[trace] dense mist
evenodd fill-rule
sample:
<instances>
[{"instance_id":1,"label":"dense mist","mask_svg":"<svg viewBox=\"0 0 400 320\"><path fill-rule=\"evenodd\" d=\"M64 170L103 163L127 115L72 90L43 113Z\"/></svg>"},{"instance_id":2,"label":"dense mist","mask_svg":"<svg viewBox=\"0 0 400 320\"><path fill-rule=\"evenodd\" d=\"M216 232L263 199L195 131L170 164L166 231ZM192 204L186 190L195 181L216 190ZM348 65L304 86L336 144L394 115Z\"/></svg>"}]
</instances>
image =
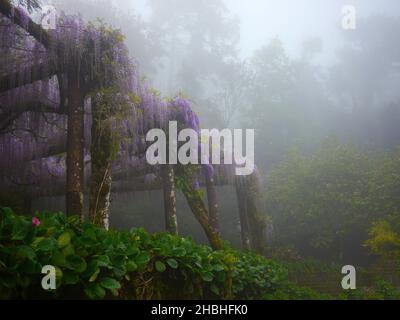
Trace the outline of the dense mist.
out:
<instances>
[{"instance_id":1,"label":"dense mist","mask_svg":"<svg viewBox=\"0 0 400 320\"><path fill-rule=\"evenodd\" d=\"M142 227L152 233L167 231L206 244L218 249L213 240L220 238L234 248L250 249L286 264L292 281L326 294L341 294L335 286L341 266L347 264L364 267L363 284L379 296L379 269L392 277L391 288L399 290L399 272L394 270L400 256L400 6L398 0L248 0L41 0L41 6L52 5L64 24L55 34L62 40L68 40L63 58L55 58L57 66L75 58L74 41L64 35L75 22L73 16L88 28L89 40L77 59L85 60L94 50L93 59L106 65L91 69L77 82L88 83L88 97L80 99L86 117L99 117L92 120L82 119L81 172L87 175L78 183L88 187L82 194L90 193L90 200L81 198L81 216L93 212L93 200L103 196L103 183L109 184L103 211L112 229L135 230ZM71 131L63 110L57 109L53 117L27 116L20 121L6 108L14 102L21 107L21 96L10 98L5 84L0 90L0 144L2 148L0 205L12 207L9 193L29 192L31 201L28 211L69 211L69 196L57 191L68 181L68 156L70 144L56 136ZM168 116L194 129L252 129L255 133L255 172L248 179L232 176L221 164L207 169L205 178L183 180L189 174L182 167L153 172L140 162L147 146L144 141L147 129L161 127ZM15 41L1 40L0 75L8 81L10 70L30 61L39 64L55 60L51 54L40 56L31 35L24 35L21 27L15 31ZM61 94L66 81L69 90L73 82L63 78L66 68L63 72L46 74L51 86L61 89L52 102L69 107L74 96ZM23 148L31 148L28 159L30 164L14 167ZM42 164L36 163L37 158L45 158L42 153L51 154L55 174ZM119 113L95 113L95 107L116 104ZM106 160L93 160L94 150L101 151L104 146L110 150ZM34 8L26 14L39 25L44 13ZM18 45L27 47L37 53L24 59ZM99 124L108 119L115 120L104 129L113 137L108 140ZM110 55L96 52L97 46L118 54ZM96 71L106 76L93 85ZM10 1L27 10L27 1ZM111 174L127 179L111 183ZM169 220L167 212L171 205L175 221ZM35 180L25 180L27 172L35 174ZM18 131L20 122L27 125L23 134ZM121 95L112 91L117 86L124 88ZM0 23L9 21L2 10ZM93 191L97 182L100 186L97 198ZM99 176L87 174L100 167ZM16 208L24 208L18 197ZM172 173L171 185L164 185ZM98 44L91 32L102 39ZM121 97L129 97L126 107ZM199 207L203 216L194 214ZM79 62L80 73L86 67ZM45 131L45 142L39 142ZM114 124L123 123L121 129Z\"/></svg>"}]
</instances>

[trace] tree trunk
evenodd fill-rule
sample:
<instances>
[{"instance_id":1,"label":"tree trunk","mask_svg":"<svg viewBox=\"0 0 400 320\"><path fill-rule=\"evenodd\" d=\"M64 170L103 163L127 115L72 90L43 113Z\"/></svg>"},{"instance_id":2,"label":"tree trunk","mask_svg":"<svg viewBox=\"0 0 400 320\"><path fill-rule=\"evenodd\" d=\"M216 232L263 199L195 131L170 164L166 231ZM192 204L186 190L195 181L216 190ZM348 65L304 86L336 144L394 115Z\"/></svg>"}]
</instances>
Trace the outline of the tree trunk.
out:
<instances>
[{"instance_id":1,"label":"tree trunk","mask_svg":"<svg viewBox=\"0 0 400 320\"><path fill-rule=\"evenodd\" d=\"M92 128L91 157L90 197L89 200L89 213L90 221L107 229L109 228L109 209L111 201L112 167L112 153L114 146L111 124L101 115L101 111L96 110L96 102L92 98Z\"/></svg>"},{"instance_id":2,"label":"tree trunk","mask_svg":"<svg viewBox=\"0 0 400 320\"><path fill-rule=\"evenodd\" d=\"M247 216L247 204L245 191L243 186L237 181L236 184L236 192L237 196L239 213L240 225L241 232L242 248L245 250L250 250L251 248L250 243L249 226Z\"/></svg>"},{"instance_id":3,"label":"tree trunk","mask_svg":"<svg viewBox=\"0 0 400 320\"><path fill-rule=\"evenodd\" d=\"M259 209L259 200L260 194L259 183L257 175L255 174L249 176L241 177L236 180L236 188L239 205L243 248L252 250L260 254L264 254L266 243L266 222Z\"/></svg>"},{"instance_id":4,"label":"tree trunk","mask_svg":"<svg viewBox=\"0 0 400 320\"><path fill-rule=\"evenodd\" d=\"M174 177L174 171L173 166L169 165L164 165L161 167L162 173L163 186L164 202L164 207L165 217L166 229L169 233L177 235L178 233L177 211L176 208L176 191Z\"/></svg>"},{"instance_id":5,"label":"tree trunk","mask_svg":"<svg viewBox=\"0 0 400 320\"><path fill-rule=\"evenodd\" d=\"M197 190L186 181L182 185L182 191L195 217L201 225L208 239L211 246L214 250L219 250L223 248L222 240L220 236L211 225L208 212L204 203L198 190Z\"/></svg>"},{"instance_id":6,"label":"tree trunk","mask_svg":"<svg viewBox=\"0 0 400 320\"><path fill-rule=\"evenodd\" d=\"M67 145L67 175L66 198L66 207L67 215L80 215L83 219L83 205L84 183L84 98L79 83L79 75L75 72L71 72L68 77L68 122Z\"/></svg>"},{"instance_id":7,"label":"tree trunk","mask_svg":"<svg viewBox=\"0 0 400 320\"><path fill-rule=\"evenodd\" d=\"M247 189L247 214L250 232L251 246L252 250L260 254L264 254L266 243L266 234L265 230L266 228L266 224L265 220L261 215L258 204L259 198L258 200L259 194L258 186L256 186L252 180L254 178L250 178L250 184Z\"/></svg>"},{"instance_id":8,"label":"tree trunk","mask_svg":"<svg viewBox=\"0 0 400 320\"><path fill-rule=\"evenodd\" d=\"M213 229L219 234L220 234L219 218L219 214L216 190L214 180L215 179L206 172L205 175L206 188L209 214L210 224Z\"/></svg>"}]
</instances>

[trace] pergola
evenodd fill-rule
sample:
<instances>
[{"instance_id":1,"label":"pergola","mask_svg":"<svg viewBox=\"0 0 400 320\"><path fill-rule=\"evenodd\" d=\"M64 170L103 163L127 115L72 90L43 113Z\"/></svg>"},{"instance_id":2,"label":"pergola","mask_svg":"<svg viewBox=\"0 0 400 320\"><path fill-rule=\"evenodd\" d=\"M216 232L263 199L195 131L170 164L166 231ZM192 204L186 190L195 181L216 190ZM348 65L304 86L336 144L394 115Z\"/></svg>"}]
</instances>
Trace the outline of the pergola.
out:
<instances>
[{"instance_id":1,"label":"pergola","mask_svg":"<svg viewBox=\"0 0 400 320\"><path fill-rule=\"evenodd\" d=\"M41 197L66 196L66 213L80 215L86 219L83 204L83 196L89 196L89 220L108 228L110 196L112 192L140 191L160 189L164 190L164 206L167 232L178 233L176 209L176 179L180 177L179 187L185 196L192 211L215 249L221 248L218 218L218 205L215 186L231 184L236 187L240 217L242 241L244 248L261 252L265 244L265 224L258 207L259 181L257 174L245 177L235 177L233 166L223 165L214 166L211 173L203 168L190 178L180 166L164 165L150 166L145 159L147 145L144 139L146 132L153 128L165 128L169 121L178 121L181 127L198 129L199 123L187 100L179 96L166 102L139 77L137 69L129 59L119 33L104 26L88 26L76 17L63 15L56 30L45 31L20 8L16 8L6 0L0 0L1 25L0 104L0 192L21 194L25 201ZM199 185L205 186L207 193L207 205L197 191Z\"/></svg>"}]
</instances>

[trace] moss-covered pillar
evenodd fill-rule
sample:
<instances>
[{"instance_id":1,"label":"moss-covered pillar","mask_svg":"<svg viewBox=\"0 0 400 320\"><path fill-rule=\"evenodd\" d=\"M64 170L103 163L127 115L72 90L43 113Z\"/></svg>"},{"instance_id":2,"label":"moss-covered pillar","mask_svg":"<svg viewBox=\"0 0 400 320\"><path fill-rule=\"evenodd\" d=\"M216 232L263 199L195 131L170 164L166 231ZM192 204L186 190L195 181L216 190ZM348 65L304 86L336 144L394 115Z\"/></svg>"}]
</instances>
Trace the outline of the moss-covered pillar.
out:
<instances>
[{"instance_id":1,"label":"moss-covered pillar","mask_svg":"<svg viewBox=\"0 0 400 320\"><path fill-rule=\"evenodd\" d=\"M213 227L218 234L220 234L219 215L219 210L218 206L217 195L215 185L213 174L209 169L205 169L205 177L207 196L208 205L209 217L211 227Z\"/></svg>"},{"instance_id":2,"label":"moss-covered pillar","mask_svg":"<svg viewBox=\"0 0 400 320\"><path fill-rule=\"evenodd\" d=\"M260 201L261 193L259 185L260 183L257 173L254 173L249 176L237 177L236 182L237 195L238 199L242 233L242 244L245 249L250 249L263 255L266 244L266 220L260 209Z\"/></svg>"},{"instance_id":3,"label":"moss-covered pillar","mask_svg":"<svg viewBox=\"0 0 400 320\"><path fill-rule=\"evenodd\" d=\"M169 233L178 235L177 209L176 208L176 197L175 178L174 169L172 165L161 165L164 200L164 208L166 229Z\"/></svg>"},{"instance_id":4,"label":"moss-covered pillar","mask_svg":"<svg viewBox=\"0 0 400 320\"><path fill-rule=\"evenodd\" d=\"M115 146L115 142L113 138L112 126L106 115L93 98L92 101L92 126L91 130L92 134L91 149L91 170L90 187L89 210L89 217L92 222L107 229L109 228L109 211L111 194L112 174L112 162Z\"/></svg>"},{"instance_id":5,"label":"moss-covered pillar","mask_svg":"<svg viewBox=\"0 0 400 320\"><path fill-rule=\"evenodd\" d=\"M247 198L247 215L249 224L251 243L252 250L256 251L257 253L264 254L266 244L267 244L265 231L266 227L266 223L265 218L260 210L259 199L260 201L260 192L257 177L254 175L248 177Z\"/></svg>"},{"instance_id":6,"label":"moss-covered pillar","mask_svg":"<svg viewBox=\"0 0 400 320\"><path fill-rule=\"evenodd\" d=\"M245 189L244 185L242 181L238 179L236 179L236 186L235 184L238 206L239 212L240 226L241 234L242 248L245 250L250 250L251 248L249 231L249 227L247 215L247 198Z\"/></svg>"},{"instance_id":7,"label":"moss-covered pillar","mask_svg":"<svg viewBox=\"0 0 400 320\"><path fill-rule=\"evenodd\" d=\"M93 95L91 100L92 112L92 126L91 130L92 140L90 146L91 165L90 188L89 211L90 221L107 229L109 228L109 221L111 198L112 172L112 164L119 150L119 139L114 127L114 122L111 111L112 107L110 98L100 93Z\"/></svg>"},{"instance_id":8,"label":"moss-covered pillar","mask_svg":"<svg viewBox=\"0 0 400 320\"><path fill-rule=\"evenodd\" d=\"M187 181L182 181L184 182L180 183L181 189L188 203L191 210L195 217L202 227L208 239L211 246L214 250L219 250L223 248L222 240L219 234L211 225L208 212L202 198L202 196L198 189L193 186Z\"/></svg>"}]
</instances>

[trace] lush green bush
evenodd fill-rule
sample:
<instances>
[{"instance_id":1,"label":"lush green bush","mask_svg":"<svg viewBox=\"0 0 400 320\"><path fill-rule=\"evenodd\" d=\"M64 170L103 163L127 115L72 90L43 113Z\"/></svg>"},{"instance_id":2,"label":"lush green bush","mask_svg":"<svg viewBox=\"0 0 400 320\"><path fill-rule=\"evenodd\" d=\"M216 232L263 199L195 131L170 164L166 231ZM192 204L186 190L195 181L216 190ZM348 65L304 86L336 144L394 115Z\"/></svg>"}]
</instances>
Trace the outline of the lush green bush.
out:
<instances>
[{"instance_id":1,"label":"lush green bush","mask_svg":"<svg viewBox=\"0 0 400 320\"><path fill-rule=\"evenodd\" d=\"M368 252L363 245L368 238L368 231L376 220L385 220L392 216L400 217L400 199L398 195L400 191L400 153L386 154L368 154L348 145L342 145L332 139L327 141L313 155L305 156L293 151L285 160L270 171L267 180L266 196L268 212L272 215L273 220L277 246L292 246L303 256L313 256L321 259L341 262L366 260Z\"/></svg>"},{"instance_id":2,"label":"lush green bush","mask_svg":"<svg viewBox=\"0 0 400 320\"><path fill-rule=\"evenodd\" d=\"M392 284L385 280L378 278L371 287L359 288L355 290L351 290L344 293L339 297L347 300L400 300L400 290Z\"/></svg>"},{"instance_id":3,"label":"lush green bush","mask_svg":"<svg viewBox=\"0 0 400 320\"><path fill-rule=\"evenodd\" d=\"M269 300L332 300L336 298L328 294L319 293L312 289L307 287L301 287L293 284L287 281L286 285L282 285L275 291L271 293L267 293L262 296L262 299Z\"/></svg>"},{"instance_id":4,"label":"lush green bush","mask_svg":"<svg viewBox=\"0 0 400 320\"><path fill-rule=\"evenodd\" d=\"M144 299L175 299L232 298L249 299L272 298L273 294L287 285L287 270L279 264L252 253L245 253L228 248L220 251L214 251L208 246L196 245L192 240L162 233L151 235L142 229L127 231L107 231L87 222L80 222L79 217L67 217L62 214L41 213L37 215L41 225L35 225L30 217L16 215L9 208L1 208L0 213L0 290L1 298L83 298L98 299L109 298ZM46 265L54 265L57 271L57 289L53 292L44 291L41 287L42 267Z\"/></svg>"}]
</instances>

